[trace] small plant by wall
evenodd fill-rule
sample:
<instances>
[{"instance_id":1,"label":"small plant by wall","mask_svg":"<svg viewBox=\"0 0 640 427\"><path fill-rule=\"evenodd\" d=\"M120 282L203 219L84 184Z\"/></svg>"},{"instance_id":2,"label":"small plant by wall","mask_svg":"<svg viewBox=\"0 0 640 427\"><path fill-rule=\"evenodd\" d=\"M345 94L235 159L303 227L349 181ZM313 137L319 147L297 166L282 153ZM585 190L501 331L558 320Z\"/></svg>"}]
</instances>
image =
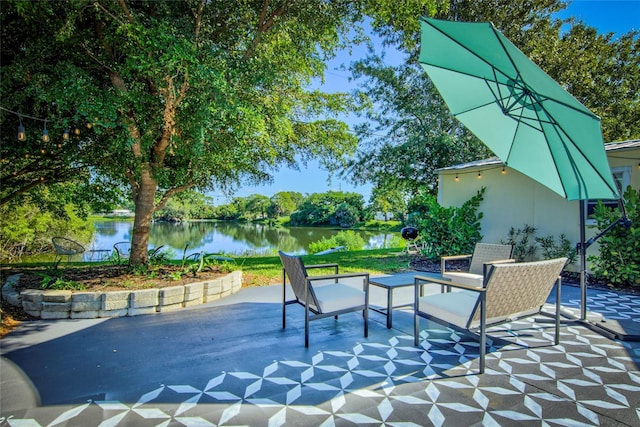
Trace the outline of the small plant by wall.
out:
<instances>
[{"instance_id":1,"label":"small plant by wall","mask_svg":"<svg viewBox=\"0 0 640 427\"><path fill-rule=\"evenodd\" d=\"M506 241L501 239L501 244L508 244L513 245L512 257L518 262L531 261L535 260L537 250L536 241L534 236L537 230L535 227L525 224L524 228L517 228L511 227L508 233Z\"/></svg>"},{"instance_id":2,"label":"small plant by wall","mask_svg":"<svg viewBox=\"0 0 640 427\"><path fill-rule=\"evenodd\" d=\"M544 259L553 259L563 257L568 258L567 265L575 264L577 260L577 252L575 246L574 247L563 232L559 237L557 243L555 237L551 235L544 237L535 238L536 242L539 244L542 251L542 255Z\"/></svg>"}]
</instances>

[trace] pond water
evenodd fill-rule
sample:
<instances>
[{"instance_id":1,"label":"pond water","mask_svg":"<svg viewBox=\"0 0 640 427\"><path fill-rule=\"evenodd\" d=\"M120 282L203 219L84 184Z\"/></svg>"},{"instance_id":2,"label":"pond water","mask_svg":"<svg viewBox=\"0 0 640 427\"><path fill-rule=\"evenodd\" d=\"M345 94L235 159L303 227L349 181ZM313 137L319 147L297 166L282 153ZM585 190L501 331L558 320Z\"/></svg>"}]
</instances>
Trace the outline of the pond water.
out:
<instances>
[{"instance_id":1,"label":"pond water","mask_svg":"<svg viewBox=\"0 0 640 427\"><path fill-rule=\"evenodd\" d=\"M187 255L195 252L218 253L229 255L275 255L279 249L292 254L308 254L310 243L336 235L340 230L334 229L307 227L272 227L261 224L248 223L191 221L177 224L161 222L152 224L150 230L149 248L163 246L162 250L169 253L173 259L181 259L186 248ZM112 250L115 243L131 240L133 223L129 221L96 221L95 226L96 232L92 242L85 246L88 250L106 252L88 252L82 257L75 257L71 260L84 260L95 259L106 254ZM357 231L367 243L365 249L388 248L399 233ZM53 256L39 256L35 258L23 258L20 262L53 261Z\"/></svg>"}]
</instances>

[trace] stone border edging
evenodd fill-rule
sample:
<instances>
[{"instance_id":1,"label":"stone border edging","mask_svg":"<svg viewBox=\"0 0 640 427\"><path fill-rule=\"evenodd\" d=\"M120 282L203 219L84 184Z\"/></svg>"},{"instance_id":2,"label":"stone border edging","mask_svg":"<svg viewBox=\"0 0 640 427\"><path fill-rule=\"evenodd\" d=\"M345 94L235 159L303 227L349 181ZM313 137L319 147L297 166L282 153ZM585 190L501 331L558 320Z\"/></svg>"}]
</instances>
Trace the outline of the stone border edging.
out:
<instances>
[{"instance_id":1,"label":"stone border edging","mask_svg":"<svg viewBox=\"0 0 640 427\"><path fill-rule=\"evenodd\" d=\"M238 292L242 285L242 271L236 270L225 276L210 280L178 286L130 291L94 292L74 292L62 290L46 290L28 289L18 292L15 287L21 274L9 276L2 288L2 299L14 306L21 307L29 315L43 319L79 319L132 316L177 310L217 300Z\"/></svg>"}]
</instances>

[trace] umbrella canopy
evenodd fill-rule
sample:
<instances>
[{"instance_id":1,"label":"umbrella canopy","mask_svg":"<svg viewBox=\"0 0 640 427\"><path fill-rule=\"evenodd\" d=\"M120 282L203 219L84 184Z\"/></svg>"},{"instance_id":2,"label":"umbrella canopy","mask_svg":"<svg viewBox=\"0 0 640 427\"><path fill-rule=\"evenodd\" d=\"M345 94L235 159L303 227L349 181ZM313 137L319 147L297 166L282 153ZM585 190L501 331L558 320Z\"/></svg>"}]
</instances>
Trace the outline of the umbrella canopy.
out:
<instances>
[{"instance_id":1,"label":"umbrella canopy","mask_svg":"<svg viewBox=\"0 0 640 427\"><path fill-rule=\"evenodd\" d=\"M600 119L568 93L529 59L490 23L464 23L421 18L421 51L419 60L454 115L481 140L507 165L539 182L568 200L591 199L615 199L619 197L606 156L600 128Z\"/></svg>"}]
</instances>

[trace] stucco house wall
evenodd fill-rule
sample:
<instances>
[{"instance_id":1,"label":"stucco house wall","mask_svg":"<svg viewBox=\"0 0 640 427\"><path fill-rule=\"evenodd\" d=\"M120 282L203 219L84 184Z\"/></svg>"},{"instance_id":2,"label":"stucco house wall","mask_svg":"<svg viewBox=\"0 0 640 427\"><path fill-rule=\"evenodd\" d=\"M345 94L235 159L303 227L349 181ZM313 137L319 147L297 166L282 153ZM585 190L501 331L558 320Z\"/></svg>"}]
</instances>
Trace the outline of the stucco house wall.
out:
<instances>
[{"instance_id":1,"label":"stucco house wall","mask_svg":"<svg viewBox=\"0 0 640 427\"><path fill-rule=\"evenodd\" d=\"M579 201L568 201L530 178L504 165L496 158L458 165L439 170L438 201L443 206L460 206L479 191L482 187L486 188L483 201L479 207L484 216L481 221L483 242L496 243L506 239L510 227L519 228L530 225L537 229L536 236L540 237L552 235L557 238L563 232L573 245L579 241ZM613 171L625 176L633 188L640 189L640 139L604 145ZM597 244L588 249L588 254L597 253ZM594 230L587 228L587 239L594 234Z\"/></svg>"}]
</instances>

